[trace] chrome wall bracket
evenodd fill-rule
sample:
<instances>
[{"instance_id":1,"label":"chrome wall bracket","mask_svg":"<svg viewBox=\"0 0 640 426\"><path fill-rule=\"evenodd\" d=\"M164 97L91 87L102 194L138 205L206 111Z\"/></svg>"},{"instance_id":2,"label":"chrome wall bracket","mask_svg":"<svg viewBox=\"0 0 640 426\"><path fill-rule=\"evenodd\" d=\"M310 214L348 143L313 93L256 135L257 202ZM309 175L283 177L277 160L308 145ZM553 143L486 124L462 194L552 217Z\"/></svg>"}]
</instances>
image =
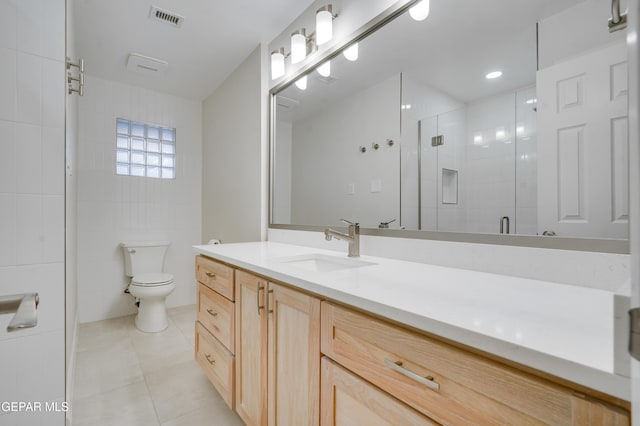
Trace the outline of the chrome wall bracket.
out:
<instances>
[{"instance_id":1,"label":"chrome wall bracket","mask_svg":"<svg viewBox=\"0 0 640 426\"><path fill-rule=\"evenodd\" d=\"M67 78L68 94L70 95L75 92L82 96L84 95L84 60L82 59L78 60L78 62L72 62L70 58L66 57ZM77 76L73 76L71 69L73 67L78 68L78 72ZM77 87L74 87L74 82L78 82Z\"/></svg>"},{"instance_id":2,"label":"chrome wall bracket","mask_svg":"<svg viewBox=\"0 0 640 426\"><path fill-rule=\"evenodd\" d=\"M0 314L15 313L13 318L7 328L8 332L16 331L23 328L29 328L37 326L37 308L39 304L39 297L38 293L26 293L0 297Z\"/></svg>"}]
</instances>

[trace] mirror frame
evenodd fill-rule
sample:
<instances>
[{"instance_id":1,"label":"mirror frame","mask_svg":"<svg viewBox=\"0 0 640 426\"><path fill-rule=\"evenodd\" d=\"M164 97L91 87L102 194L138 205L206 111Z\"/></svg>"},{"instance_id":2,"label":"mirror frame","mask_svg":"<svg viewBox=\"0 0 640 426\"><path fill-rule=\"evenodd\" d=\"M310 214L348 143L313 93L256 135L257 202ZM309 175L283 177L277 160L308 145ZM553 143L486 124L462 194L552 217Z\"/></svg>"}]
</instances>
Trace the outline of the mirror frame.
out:
<instances>
[{"instance_id":1,"label":"mirror frame","mask_svg":"<svg viewBox=\"0 0 640 426\"><path fill-rule=\"evenodd\" d=\"M360 228L361 235L384 237L431 240L440 241L510 246L533 248L596 252L616 254L630 254L629 234L627 240L566 237L554 237L534 235L516 235L446 232L392 229ZM357 43L407 11L411 7L420 0L399 0L351 34L345 42L339 43L331 47L319 55L313 55L296 71L271 88L269 92L269 150L268 159L269 191L267 203L268 213L268 228L301 231L324 232L327 226L312 225L276 224L272 223L273 211L272 198L274 193L275 135L275 117L276 95L283 89L292 84L300 77L310 72L324 61L333 59L352 44ZM400 140L400 153L403 147Z\"/></svg>"}]
</instances>

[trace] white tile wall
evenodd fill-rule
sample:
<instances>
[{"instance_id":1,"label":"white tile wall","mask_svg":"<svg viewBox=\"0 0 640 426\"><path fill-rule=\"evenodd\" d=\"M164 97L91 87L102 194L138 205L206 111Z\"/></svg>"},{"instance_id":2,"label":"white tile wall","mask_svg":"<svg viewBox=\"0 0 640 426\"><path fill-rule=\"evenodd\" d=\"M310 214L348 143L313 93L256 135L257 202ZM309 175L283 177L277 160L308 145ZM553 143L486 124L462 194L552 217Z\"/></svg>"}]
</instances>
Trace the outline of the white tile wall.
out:
<instances>
[{"instance_id":1,"label":"white tile wall","mask_svg":"<svg viewBox=\"0 0 640 426\"><path fill-rule=\"evenodd\" d=\"M16 219L17 207L16 194L12 193L0 193L0 267L5 266L11 266L16 264Z\"/></svg>"},{"instance_id":2,"label":"white tile wall","mask_svg":"<svg viewBox=\"0 0 640 426\"><path fill-rule=\"evenodd\" d=\"M17 2L17 46L18 50L36 55L41 55L42 51L42 23L43 17L42 15L41 0L21 0Z\"/></svg>"},{"instance_id":3,"label":"white tile wall","mask_svg":"<svg viewBox=\"0 0 640 426\"><path fill-rule=\"evenodd\" d=\"M195 284L192 245L201 243L202 117L201 103L135 87L87 76L85 97L80 98L79 113L78 182L78 307L80 322L94 321L135 313L133 297L123 293L130 280L124 275L123 257L118 244L123 241L136 241L167 240L171 242L165 261L165 271L174 274L177 287L167 300L168 307L195 303ZM115 175L115 123L117 117L176 127L177 179L171 180L119 176Z\"/></svg>"},{"instance_id":4,"label":"white tile wall","mask_svg":"<svg viewBox=\"0 0 640 426\"><path fill-rule=\"evenodd\" d=\"M12 49L16 49L17 10L17 0L7 0L0 2L0 47L4 47Z\"/></svg>"},{"instance_id":5,"label":"white tile wall","mask_svg":"<svg viewBox=\"0 0 640 426\"><path fill-rule=\"evenodd\" d=\"M20 124L16 124L16 156L15 161L18 166L16 167L17 187L17 192L24 194L40 194L42 191L42 130L41 126L32 124Z\"/></svg>"},{"instance_id":6,"label":"white tile wall","mask_svg":"<svg viewBox=\"0 0 640 426\"><path fill-rule=\"evenodd\" d=\"M65 96L64 76L65 58L65 0L5 0L0 3L0 166L0 295L33 292L40 293L37 327L9 333L5 330L12 315L0 315L0 401L63 401L65 394L65 323L64 204ZM0 411L0 424L39 424L64 425L64 416L59 413L7 413Z\"/></svg>"},{"instance_id":7,"label":"white tile wall","mask_svg":"<svg viewBox=\"0 0 640 426\"><path fill-rule=\"evenodd\" d=\"M0 151L3 155L0 155L0 193L9 192L7 193L16 192L16 174L17 170L16 163L16 134L15 123L0 120Z\"/></svg>"},{"instance_id":8,"label":"white tile wall","mask_svg":"<svg viewBox=\"0 0 640 426\"><path fill-rule=\"evenodd\" d=\"M16 71L17 51L12 49L0 48L0 75L3 75L0 79L0 119L5 120L14 120L16 115Z\"/></svg>"},{"instance_id":9,"label":"white tile wall","mask_svg":"<svg viewBox=\"0 0 640 426\"><path fill-rule=\"evenodd\" d=\"M17 104L16 117L17 121L27 123L36 124L40 125L42 121L42 66L45 60L41 57L28 53L18 51L16 63L17 91Z\"/></svg>"}]
</instances>

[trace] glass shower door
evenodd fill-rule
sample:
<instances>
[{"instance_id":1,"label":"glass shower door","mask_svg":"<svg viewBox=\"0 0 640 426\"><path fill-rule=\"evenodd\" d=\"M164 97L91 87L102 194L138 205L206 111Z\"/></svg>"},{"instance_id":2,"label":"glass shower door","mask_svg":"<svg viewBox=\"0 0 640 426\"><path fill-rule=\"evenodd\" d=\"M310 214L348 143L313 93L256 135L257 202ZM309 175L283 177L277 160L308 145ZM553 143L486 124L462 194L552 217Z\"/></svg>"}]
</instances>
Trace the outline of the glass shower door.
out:
<instances>
[{"instance_id":1,"label":"glass shower door","mask_svg":"<svg viewBox=\"0 0 640 426\"><path fill-rule=\"evenodd\" d=\"M420 120L420 229L433 231L466 232L465 196L463 195L464 173L464 145L466 129L466 113L464 108Z\"/></svg>"}]
</instances>

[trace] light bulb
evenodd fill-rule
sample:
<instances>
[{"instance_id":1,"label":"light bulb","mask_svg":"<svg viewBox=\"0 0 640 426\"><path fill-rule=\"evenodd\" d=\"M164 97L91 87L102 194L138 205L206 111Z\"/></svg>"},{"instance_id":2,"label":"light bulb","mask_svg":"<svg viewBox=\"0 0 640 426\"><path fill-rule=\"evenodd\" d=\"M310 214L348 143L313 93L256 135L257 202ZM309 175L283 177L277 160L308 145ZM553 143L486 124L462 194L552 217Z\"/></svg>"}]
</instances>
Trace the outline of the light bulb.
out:
<instances>
[{"instance_id":1,"label":"light bulb","mask_svg":"<svg viewBox=\"0 0 640 426\"><path fill-rule=\"evenodd\" d=\"M306 38L305 29L303 28L291 34L291 63L294 64L298 63L304 60L306 56Z\"/></svg>"},{"instance_id":2,"label":"light bulb","mask_svg":"<svg viewBox=\"0 0 640 426\"><path fill-rule=\"evenodd\" d=\"M326 62L319 66L318 66L317 70L320 75L324 77L329 77L331 72L330 61L326 61Z\"/></svg>"},{"instance_id":3,"label":"light bulb","mask_svg":"<svg viewBox=\"0 0 640 426\"><path fill-rule=\"evenodd\" d=\"M417 21L422 21L426 19L429 15L430 7L429 0L422 0L414 6L409 9L409 13L412 18Z\"/></svg>"},{"instance_id":4,"label":"light bulb","mask_svg":"<svg viewBox=\"0 0 640 426\"><path fill-rule=\"evenodd\" d=\"M358 43L356 43L345 49L343 53L346 59L350 61L356 61L358 58Z\"/></svg>"},{"instance_id":5,"label":"light bulb","mask_svg":"<svg viewBox=\"0 0 640 426\"><path fill-rule=\"evenodd\" d=\"M305 75L297 80L295 83L296 86L301 90L306 90L307 86L307 76Z\"/></svg>"},{"instance_id":6,"label":"light bulb","mask_svg":"<svg viewBox=\"0 0 640 426\"><path fill-rule=\"evenodd\" d=\"M272 52L271 57L271 76L273 80L277 79L281 77L285 74L284 49L280 49L277 51Z\"/></svg>"},{"instance_id":7,"label":"light bulb","mask_svg":"<svg viewBox=\"0 0 640 426\"><path fill-rule=\"evenodd\" d=\"M332 5L327 5L317 11L316 16L316 45L319 46L331 40L333 35L332 26L333 17L332 12Z\"/></svg>"}]
</instances>

